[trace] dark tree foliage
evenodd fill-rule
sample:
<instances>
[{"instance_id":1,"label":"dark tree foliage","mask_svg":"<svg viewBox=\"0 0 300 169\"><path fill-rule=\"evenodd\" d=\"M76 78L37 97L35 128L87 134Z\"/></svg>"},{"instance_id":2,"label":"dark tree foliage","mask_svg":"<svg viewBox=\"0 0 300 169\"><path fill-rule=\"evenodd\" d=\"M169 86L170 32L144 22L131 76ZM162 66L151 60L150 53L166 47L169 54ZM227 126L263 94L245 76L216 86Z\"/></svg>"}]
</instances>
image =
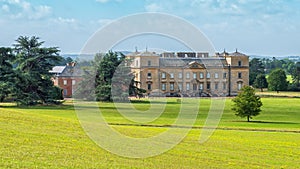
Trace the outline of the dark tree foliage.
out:
<instances>
[{"instance_id":1,"label":"dark tree foliage","mask_svg":"<svg viewBox=\"0 0 300 169\"><path fill-rule=\"evenodd\" d=\"M254 82L254 87L261 89L261 92L263 92L263 88L267 88L268 87L268 83L265 75L264 74L261 74L257 75L257 76Z\"/></svg>"},{"instance_id":2,"label":"dark tree foliage","mask_svg":"<svg viewBox=\"0 0 300 169\"><path fill-rule=\"evenodd\" d=\"M16 86L16 90L13 93L18 103L26 105L32 105L36 104L40 102L44 104L51 103L56 100L61 99L61 90L55 87L51 79L52 75L48 72L63 58L58 55L59 49L55 47L46 48L42 46L44 42L40 42L38 37L27 37L21 36L15 41L18 42L14 45L14 49L16 56L14 63L16 64L16 68L15 72L16 76L15 82Z\"/></svg>"},{"instance_id":3,"label":"dark tree foliage","mask_svg":"<svg viewBox=\"0 0 300 169\"><path fill-rule=\"evenodd\" d=\"M238 96L231 100L235 103L234 104L232 110L236 112L235 115L240 117L242 118L247 117L247 121L249 122L253 115L254 116L258 116L261 110L260 108L262 105L262 101L261 103L260 97L255 95L255 91L252 87L248 86L246 86L242 88L240 94L239 92Z\"/></svg>"},{"instance_id":4,"label":"dark tree foliage","mask_svg":"<svg viewBox=\"0 0 300 169\"><path fill-rule=\"evenodd\" d=\"M14 56L11 48L7 48L1 47L0 50L0 102L3 102L6 97L13 91L14 91L14 72L12 62L14 58Z\"/></svg>"},{"instance_id":5,"label":"dark tree foliage","mask_svg":"<svg viewBox=\"0 0 300 169\"><path fill-rule=\"evenodd\" d=\"M94 61L91 62L91 67L86 69L83 77L83 81L79 83L79 87L75 94L75 98L80 99L92 100L103 101L123 101L128 100L128 96L134 95L136 96L140 96L146 91L138 88L137 85L140 82L133 81L134 77L131 72L130 66L130 61L126 59L124 55L120 53L110 51L104 55L102 54L96 54Z\"/></svg>"},{"instance_id":6,"label":"dark tree foliage","mask_svg":"<svg viewBox=\"0 0 300 169\"><path fill-rule=\"evenodd\" d=\"M286 74L284 70L282 69L275 69L277 70L273 70L270 74L268 78L268 89L272 91L277 91L277 94L279 91L283 91L287 90L288 84Z\"/></svg>"},{"instance_id":7,"label":"dark tree foliage","mask_svg":"<svg viewBox=\"0 0 300 169\"><path fill-rule=\"evenodd\" d=\"M255 58L251 60L249 64L250 68L249 66L249 84L252 85L253 85L256 78L259 74L264 74L264 70L265 68L262 61L260 59L256 58Z\"/></svg>"}]
</instances>

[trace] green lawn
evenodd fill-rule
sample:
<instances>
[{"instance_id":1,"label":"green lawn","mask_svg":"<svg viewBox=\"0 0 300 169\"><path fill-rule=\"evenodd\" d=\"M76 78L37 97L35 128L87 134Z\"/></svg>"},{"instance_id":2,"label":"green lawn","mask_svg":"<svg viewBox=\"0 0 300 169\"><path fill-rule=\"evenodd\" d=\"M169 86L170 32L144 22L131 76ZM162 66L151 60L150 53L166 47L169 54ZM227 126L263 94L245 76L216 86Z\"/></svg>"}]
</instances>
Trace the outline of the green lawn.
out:
<instances>
[{"instance_id":1,"label":"green lawn","mask_svg":"<svg viewBox=\"0 0 300 169\"><path fill-rule=\"evenodd\" d=\"M144 159L134 159L121 157L110 153L97 146L83 131L75 113L72 104L68 103L62 106L43 106L20 108L8 104L0 106L0 158L0 168L298 168L300 156L300 98L263 98L263 110L259 116L255 117L250 124L235 116L231 109L231 100L227 98L225 109L219 127L208 141L202 144L199 143L200 129L193 129L183 141L174 148L161 155ZM156 127L126 126L114 125L113 127L120 132L129 136L142 137L154 135L166 130L166 128ZM167 125L172 123L177 116L180 105L176 99L169 99L164 113L155 121L148 123L148 125ZM102 111L108 122L116 124L137 124L124 118L117 112L112 103L99 103ZM199 114L195 126L199 127L203 126L211 103L210 99L201 99ZM145 110L149 108L149 103L135 103L135 107L140 110Z\"/></svg>"}]
</instances>

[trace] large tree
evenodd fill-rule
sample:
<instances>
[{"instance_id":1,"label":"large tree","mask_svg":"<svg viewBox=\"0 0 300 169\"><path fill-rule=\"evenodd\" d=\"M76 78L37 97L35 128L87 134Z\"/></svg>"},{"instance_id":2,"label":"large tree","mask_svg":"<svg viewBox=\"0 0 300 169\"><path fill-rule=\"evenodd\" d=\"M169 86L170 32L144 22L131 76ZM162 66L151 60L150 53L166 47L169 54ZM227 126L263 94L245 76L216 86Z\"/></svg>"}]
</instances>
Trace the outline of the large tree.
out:
<instances>
[{"instance_id":1,"label":"large tree","mask_svg":"<svg viewBox=\"0 0 300 169\"><path fill-rule=\"evenodd\" d=\"M84 71L83 80L79 83L78 89L75 93L75 98L80 99L94 100L103 101L112 101L126 100L131 95L139 96L146 91L145 90L138 88L137 85L140 82L133 81L134 77L129 66L131 62L121 53L109 51L108 53L104 54L97 54L92 62L90 67L86 69L86 66Z\"/></svg>"},{"instance_id":2,"label":"large tree","mask_svg":"<svg viewBox=\"0 0 300 169\"><path fill-rule=\"evenodd\" d=\"M39 41L39 38L34 36L32 37L21 36L16 40L16 44L14 44L16 56L15 62L16 66L16 82L15 80L16 88L14 94L18 102L22 104L29 105L35 104L39 102L43 103L47 103L59 99L61 91L56 87L54 85L51 79L52 75L48 72L63 58L58 54L59 50L57 47L53 47L47 48L42 46L44 42Z\"/></svg>"},{"instance_id":3,"label":"large tree","mask_svg":"<svg viewBox=\"0 0 300 169\"><path fill-rule=\"evenodd\" d=\"M14 56L11 48L7 48L1 47L0 50L0 102L3 102L6 96L7 97L14 89L14 72L12 63Z\"/></svg>"},{"instance_id":4,"label":"large tree","mask_svg":"<svg viewBox=\"0 0 300 169\"><path fill-rule=\"evenodd\" d=\"M256 78L259 74L264 74L264 70L265 68L262 61L261 60L257 58L254 58L250 61L249 66L249 84L252 85L253 85Z\"/></svg>"},{"instance_id":5,"label":"large tree","mask_svg":"<svg viewBox=\"0 0 300 169\"><path fill-rule=\"evenodd\" d=\"M235 103L234 104L232 110L235 111L235 115L240 117L242 118L247 117L247 121L249 122L252 117L255 116L259 115L260 111L261 111L260 107L262 106L262 101L261 103L260 97L255 95L255 91L252 87L248 86L246 86L242 88L240 94L239 92L238 96L231 100Z\"/></svg>"},{"instance_id":6,"label":"large tree","mask_svg":"<svg viewBox=\"0 0 300 169\"><path fill-rule=\"evenodd\" d=\"M265 75L264 74L261 74L257 75L257 76L254 82L254 87L261 89L261 92L263 92L263 88L267 88L268 87L268 83Z\"/></svg>"},{"instance_id":7,"label":"large tree","mask_svg":"<svg viewBox=\"0 0 300 169\"><path fill-rule=\"evenodd\" d=\"M285 71L282 69L277 69L273 70L270 74L268 78L268 86L269 90L273 91L277 91L277 94L279 91L283 91L287 90L288 85L287 78Z\"/></svg>"}]
</instances>

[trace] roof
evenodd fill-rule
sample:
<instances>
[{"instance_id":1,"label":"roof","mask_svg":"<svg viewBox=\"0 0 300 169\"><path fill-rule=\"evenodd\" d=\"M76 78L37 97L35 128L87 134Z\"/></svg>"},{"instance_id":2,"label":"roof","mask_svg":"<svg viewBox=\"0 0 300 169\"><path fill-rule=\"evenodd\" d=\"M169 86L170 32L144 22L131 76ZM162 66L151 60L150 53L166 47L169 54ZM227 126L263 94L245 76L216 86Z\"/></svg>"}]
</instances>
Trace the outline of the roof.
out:
<instances>
[{"instance_id":1,"label":"roof","mask_svg":"<svg viewBox=\"0 0 300 169\"><path fill-rule=\"evenodd\" d=\"M50 71L48 72L53 73L55 73L57 77L79 77L83 75L83 71L79 68L81 67L73 66L56 66Z\"/></svg>"},{"instance_id":2,"label":"roof","mask_svg":"<svg viewBox=\"0 0 300 169\"><path fill-rule=\"evenodd\" d=\"M224 67L228 66L228 64L225 58L220 58L213 57L209 58L160 58L160 66L163 67L183 67L188 66L192 64L197 63L206 67Z\"/></svg>"},{"instance_id":3,"label":"roof","mask_svg":"<svg viewBox=\"0 0 300 169\"><path fill-rule=\"evenodd\" d=\"M56 66L52 68L53 69L48 72L53 73L54 73L58 74L63 72L63 70L67 67L65 66Z\"/></svg>"}]
</instances>

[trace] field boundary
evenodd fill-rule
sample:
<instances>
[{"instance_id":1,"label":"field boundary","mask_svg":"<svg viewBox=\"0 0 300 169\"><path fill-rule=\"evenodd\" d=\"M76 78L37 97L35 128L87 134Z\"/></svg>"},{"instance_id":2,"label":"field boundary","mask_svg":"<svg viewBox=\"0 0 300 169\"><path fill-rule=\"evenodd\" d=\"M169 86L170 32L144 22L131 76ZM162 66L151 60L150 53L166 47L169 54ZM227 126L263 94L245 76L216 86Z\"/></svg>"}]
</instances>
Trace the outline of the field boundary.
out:
<instances>
[{"instance_id":1,"label":"field boundary","mask_svg":"<svg viewBox=\"0 0 300 169\"><path fill-rule=\"evenodd\" d=\"M127 126L144 127L161 128L184 128L201 129L210 129L223 130L227 130L244 131L249 131L270 132L274 132L291 133L299 133L300 135L300 130L290 130L272 129L265 129L247 128L242 128L224 127L220 127L214 128L210 127L192 126L187 126L169 125L165 125L147 124L138 124L120 123L108 123L109 125L114 126Z\"/></svg>"}]
</instances>

